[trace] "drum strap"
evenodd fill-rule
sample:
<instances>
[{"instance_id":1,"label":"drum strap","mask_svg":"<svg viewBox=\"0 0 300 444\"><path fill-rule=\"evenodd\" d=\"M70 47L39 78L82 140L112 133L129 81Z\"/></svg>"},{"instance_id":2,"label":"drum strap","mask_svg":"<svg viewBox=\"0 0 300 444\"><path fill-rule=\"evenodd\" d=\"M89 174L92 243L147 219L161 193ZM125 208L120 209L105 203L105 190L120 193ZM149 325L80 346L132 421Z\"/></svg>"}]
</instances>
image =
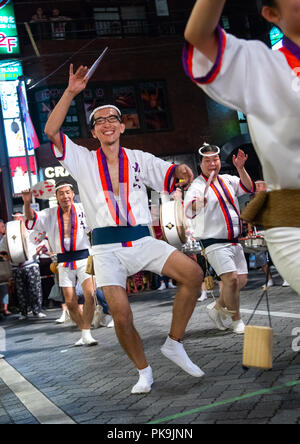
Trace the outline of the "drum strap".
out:
<instances>
[{"instance_id":1,"label":"drum strap","mask_svg":"<svg viewBox=\"0 0 300 444\"><path fill-rule=\"evenodd\" d=\"M269 324L270 328L272 328L272 322L270 309L269 300L268 294L267 283L266 284L264 290L257 303L252 314L251 315L247 323L247 325L249 325L255 314L264 297L265 296L266 296L267 308L268 312Z\"/></svg>"}]
</instances>

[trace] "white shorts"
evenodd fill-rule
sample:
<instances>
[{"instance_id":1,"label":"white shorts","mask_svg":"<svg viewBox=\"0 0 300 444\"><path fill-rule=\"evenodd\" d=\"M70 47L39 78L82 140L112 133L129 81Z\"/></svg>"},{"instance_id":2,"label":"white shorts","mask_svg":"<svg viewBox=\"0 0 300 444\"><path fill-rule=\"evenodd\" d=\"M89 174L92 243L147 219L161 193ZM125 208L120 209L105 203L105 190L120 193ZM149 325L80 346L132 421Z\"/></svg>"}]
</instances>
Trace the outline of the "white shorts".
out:
<instances>
[{"instance_id":1,"label":"white shorts","mask_svg":"<svg viewBox=\"0 0 300 444\"><path fill-rule=\"evenodd\" d=\"M267 242L269 253L276 268L280 274L299 295L300 293L300 228L286 227L276 228L266 230L264 235Z\"/></svg>"},{"instance_id":2,"label":"white shorts","mask_svg":"<svg viewBox=\"0 0 300 444\"><path fill-rule=\"evenodd\" d=\"M92 250L97 286L99 288L107 286L120 286L126 289L126 285L127 277L133 275L142 270L150 271L157 274L161 274L163 268L168 258L177 249L163 241L161 241L149 236L132 242L132 247L123 247L120 243L116 244L98 245L93 247Z\"/></svg>"},{"instance_id":3,"label":"white shorts","mask_svg":"<svg viewBox=\"0 0 300 444\"><path fill-rule=\"evenodd\" d=\"M59 287L75 287L78 281L81 285L86 279L91 278L91 276L85 272L87 263L87 259L83 259L81 260L76 261L77 269L73 270L69 267L65 268L64 269L63 264L59 264L58 268L59 274Z\"/></svg>"},{"instance_id":4,"label":"white shorts","mask_svg":"<svg viewBox=\"0 0 300 444\"><path fill-rule=\"evenodd\" d=\"M248 274L248 269L247 264L242 246L239 244L235 245L229 244L225 244L207 253L208 261L215 271L218 276L226 273L235 272L240 275Z\"/></svg>"}]
</instances>

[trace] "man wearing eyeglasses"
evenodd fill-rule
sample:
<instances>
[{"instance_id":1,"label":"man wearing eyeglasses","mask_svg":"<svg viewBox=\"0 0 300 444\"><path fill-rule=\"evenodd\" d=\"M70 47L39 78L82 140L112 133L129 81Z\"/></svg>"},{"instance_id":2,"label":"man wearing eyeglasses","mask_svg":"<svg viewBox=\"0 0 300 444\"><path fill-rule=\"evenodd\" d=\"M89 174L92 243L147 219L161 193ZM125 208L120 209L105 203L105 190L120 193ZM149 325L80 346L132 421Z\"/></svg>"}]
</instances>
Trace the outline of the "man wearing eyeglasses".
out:
<instances>
[{"instance_id":1,"label":"man wearing eyeglasses","mask_svg":"<svg viewBox=\"0 0 300 444\"><path fill-rule=\"evenodd\" d=\"M152 223L148 205L147 186L159 192L171 192L175 187L175 181L181 179L186 186L193 181L193 172L185 165L173 165L145 152L120 147L120 137L125 131L120 110L112 105L103 106L94 110L90 118L92 136L99 141L101 145L97 152L88 150L84 147L75 144L65 135L60 132L60 128L65 118L72 100L86 87L88 80L86 76L88 69L82 66L74 73L71 64L68 87L50 116L45 128L45 132L53 144L53 151L56 157L77 181L88 224L93 229L92 236L94 267L98 287L102 287L115 323L115 328L120 344L139 371L139 380L132 390L133 394L150 393L153 382L152 370L147 361L141 339L133 324L133 317L126 291L126 278L143 269L159 274L167 275L179 282L179 290L174 305L172 323L170 333L161 350L164 355L194 377L200 377L204 375L201 369L190 360L184 349L182 342L186 327L195 307L203 276L201 269L195 262L165 242L157 240L150 236L148 225Z\"/></svg>"}]
</instances>

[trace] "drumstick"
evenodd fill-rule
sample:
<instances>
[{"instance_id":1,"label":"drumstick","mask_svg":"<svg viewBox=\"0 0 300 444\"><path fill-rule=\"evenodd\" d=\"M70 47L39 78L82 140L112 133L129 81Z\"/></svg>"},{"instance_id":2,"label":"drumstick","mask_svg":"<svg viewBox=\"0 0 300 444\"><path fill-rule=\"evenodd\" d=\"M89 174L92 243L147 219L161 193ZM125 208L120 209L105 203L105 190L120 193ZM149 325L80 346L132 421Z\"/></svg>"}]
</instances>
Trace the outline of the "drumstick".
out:
<instances>
[{"instance_id":1,"label":"drumstick","mask_svg":"<svg viewBox=\"0 0 300 444\"><path fill-rule=\"evenodd\" d=\"M101 61L109 48L107 46L104 50L93 64L85 76L85 79L90 79L92 75L93 75Z\"/></svg>"},{"instance_id":2,"label":"drumstick","mask_svg":"<svg viewBox=\"0 0 300 444\"><path fill-rule=\"evenodd\" d=\"M211 183L215 174L215 171L212 171L207 181L206 186L204 192L204 198L205 198L209 189Z\"/></svg>"}]
</instances>

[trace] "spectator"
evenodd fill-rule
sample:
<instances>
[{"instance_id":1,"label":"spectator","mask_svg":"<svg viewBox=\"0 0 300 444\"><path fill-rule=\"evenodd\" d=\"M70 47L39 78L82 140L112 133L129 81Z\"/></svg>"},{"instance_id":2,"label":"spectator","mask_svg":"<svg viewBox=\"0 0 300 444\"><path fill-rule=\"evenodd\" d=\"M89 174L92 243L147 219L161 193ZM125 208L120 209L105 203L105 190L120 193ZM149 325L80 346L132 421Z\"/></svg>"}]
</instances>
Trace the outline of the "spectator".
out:
<instances>
[{"instance_id":1,"label":"spectator","mask_svg":"<svg viewBox=\"0 0 300 444\"><path fill-rule=\"evenodd\" d=\"M36 246L30 241L28 232L26 229L25 233L28 250L29 259L25 262L20 264L12 263L14 279L19 307L21 314L19 320L26 320L28 313L28 304L30 299L33 315L37 318L43 318L47 316L41 312L42 298L42 294L41 279L38 261L36 253ZM2 236L0 250L7 251L8 249L6 240L6 236ZM17 212L13 214L13 219L23 221L24 217L22 213Z\"/></svg>"},{"instance_id":2,"label":"spectator","mask_svg":"<svg viewBox=\"0 0 300 444\"><path fill-rule=\"evenodd\" d=\"M50 18L51 23L52 37L54 39L65 39L66 33L66 23L67 21L71 21L71 18L69 17L64 16L60 15L60 11L57 7L52 10L52 14Z\"/></svg>"},{"instance_id":3,"label":"spectator","mask_svg":"<svg viewBox=\"0 0 300 444\"><path fill-rule=\"evenodd\" d=\"M3 314L7 316L11 314L8 310L9 297L8 294L8 286L5 284L0 284L0 301L1 311ZM4 222L1 218L0 221L0 241L4 236L6 232L6 230ZM3 254L2 255L0 251L0 261L8 260L7 259L7 255Z\"/></svg>"},{"instance_id":4,"label":"spectator","mask_svg":"<svg viewBox=\"0 0 300 444\"><path fill-rule=\"evenodd\" d=\"M5 284L0 284L0 299L1 313L2 313L6 316L8 316L12 314L8 309L9 299L8 290L8 286Z\"/></svg>"},{"instance_id":5,"label":"spectator","mask_svg":"<svg viewBox=\"0 0 300 444\"><path fill-rule=\"evenodd\" d=\"M36 12L32 17L30 21L30 23L39 22L43 22L47 21L47 18L43 11L44 10L40 7L38 8L37 8Z\"/></svg>"}]
</instances>

